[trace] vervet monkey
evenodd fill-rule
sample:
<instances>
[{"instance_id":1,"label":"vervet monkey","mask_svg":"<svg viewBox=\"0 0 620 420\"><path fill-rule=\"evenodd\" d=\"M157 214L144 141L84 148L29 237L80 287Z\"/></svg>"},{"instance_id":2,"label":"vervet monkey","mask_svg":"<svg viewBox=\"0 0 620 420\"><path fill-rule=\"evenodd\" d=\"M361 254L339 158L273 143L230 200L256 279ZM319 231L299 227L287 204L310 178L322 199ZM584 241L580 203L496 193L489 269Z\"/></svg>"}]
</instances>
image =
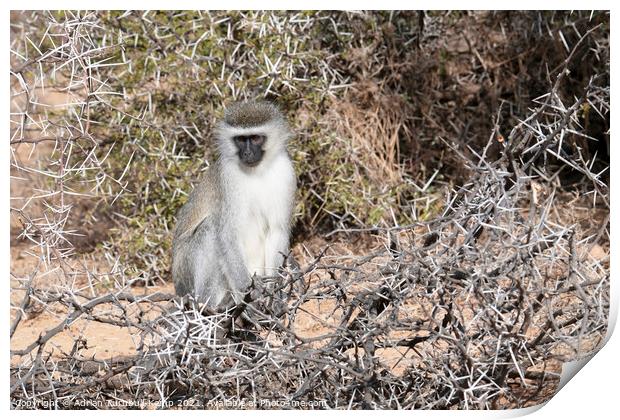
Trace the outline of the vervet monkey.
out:
<instances>
[{"instance_id":1,"label":"vervet monkey","mask_svg":"<svg viewBox=\"0 0 620 420\"><path fill-rule=\"evenodd\" d=\"M274 275L288 252L290 227L296 184L293 166L287 150L287 144L291 134L285 118L275 105L260 101L247 101L234 104L226 110L223 120L216 128L215 135L219 157L192 192L186 204L179 210L174 231L172 272L176 293L181 296L190 294L214 309L223 309L241 300L254 275L267 276Z\"/></svg>"}]
</instances>

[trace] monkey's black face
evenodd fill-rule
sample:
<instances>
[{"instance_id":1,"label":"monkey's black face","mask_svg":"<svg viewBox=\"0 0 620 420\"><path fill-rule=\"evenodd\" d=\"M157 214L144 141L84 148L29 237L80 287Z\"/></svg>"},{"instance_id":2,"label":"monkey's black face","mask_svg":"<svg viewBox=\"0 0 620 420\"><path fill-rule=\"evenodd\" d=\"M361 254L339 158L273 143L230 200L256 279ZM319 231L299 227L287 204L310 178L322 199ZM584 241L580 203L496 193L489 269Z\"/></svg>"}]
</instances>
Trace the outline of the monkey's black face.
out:
<instances>
[{"instance_id":1,"label":"monkey's black face","mask_svg":"<svg viewBox=\"0 0 620 420\"><path fill-rule=\"evenodd\" d=\"M241 162L248 166L252 167L259 164L264 154L263 146L266 140L266 136L255 134L249 135L241 135L233 137L233 140L238 150L238 154Z\"/></svg>"}]
</instances>

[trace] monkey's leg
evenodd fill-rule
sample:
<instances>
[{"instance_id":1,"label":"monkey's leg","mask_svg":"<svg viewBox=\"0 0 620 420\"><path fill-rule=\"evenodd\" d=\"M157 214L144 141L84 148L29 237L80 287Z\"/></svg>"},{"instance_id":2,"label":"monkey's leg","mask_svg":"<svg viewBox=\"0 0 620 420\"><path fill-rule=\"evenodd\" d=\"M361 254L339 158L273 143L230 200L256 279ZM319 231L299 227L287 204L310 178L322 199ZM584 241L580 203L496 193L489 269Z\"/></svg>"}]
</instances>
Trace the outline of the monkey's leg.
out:
<instances>
[{"instance_id":1,"label":"monkey's leg","mask_svg":"<svg viewBox=\"0 0 620 420\"><path fill-rule=\"evenodd\" d=\"M225 298L227 290L224 277L220 267L219 259L216 250L217 243L215 234L207 224L203 224L186 240L183 256L184 257L183 280L185 284L191 281L192 287L191 293L199 300L206 303L208 307L213 308L217 307Z\"/></svg>"},{"instance_id":2,"label":"monkey's leg","mask_svg":"<svg viewBox=\"0 0 620 420\"><path fill-rule=\"evenodd\" d=\"M191 251L187 239L180 240L177 240L173 247L173 253L172 274L175 287L175 291L178 296L194 295L194 278L193 267L191 263Z\"/></svg>"}]
</instances>

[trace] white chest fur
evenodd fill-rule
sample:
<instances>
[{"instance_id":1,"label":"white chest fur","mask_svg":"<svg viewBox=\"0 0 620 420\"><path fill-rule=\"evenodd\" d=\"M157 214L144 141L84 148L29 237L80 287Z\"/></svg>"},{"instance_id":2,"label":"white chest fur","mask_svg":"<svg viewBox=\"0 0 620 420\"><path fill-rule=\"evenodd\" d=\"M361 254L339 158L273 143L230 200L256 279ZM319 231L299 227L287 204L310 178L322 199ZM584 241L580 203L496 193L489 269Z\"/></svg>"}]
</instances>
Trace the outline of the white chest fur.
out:
<instances>
[{"instance_id":1,"label":"white chest fur","mask_svg":"<svg viewBox=\"0 0 620 420\"><path fill-rule=\"evenodd\" d=\"M233 189L232 196L235 202L234 210L238 240L249 274L269 275L272 263L274 252L286 252L286 249L274 249L270 244L274 242L274 238L286 237L286 241L279 240L279 247L288 247L288 227L291 210L291 200L295 187L295 180L292 165L288 158L282 157L270 162L264 162L256 168L250 172L245 172L240 169L230 180L229 186Z\"/></svg>"}]
</instances>

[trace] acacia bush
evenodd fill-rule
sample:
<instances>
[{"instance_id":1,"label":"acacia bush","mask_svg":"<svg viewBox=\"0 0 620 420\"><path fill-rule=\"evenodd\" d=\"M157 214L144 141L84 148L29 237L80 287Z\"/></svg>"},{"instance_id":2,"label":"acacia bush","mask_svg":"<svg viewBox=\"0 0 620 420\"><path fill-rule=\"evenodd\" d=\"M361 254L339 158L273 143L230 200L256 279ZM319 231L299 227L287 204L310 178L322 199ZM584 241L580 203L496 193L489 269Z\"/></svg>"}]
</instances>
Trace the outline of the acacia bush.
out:
<instances>
[{"instance_id":1,"label":"acacia bush","mask_svg":"<svg viewBox=\"0 0 620 420\"><path fill-rule=\"evenodd\" d=\"M263 97L278 102L288 114L296 133L291 149L299 177L296 234L301 238L317 232L346 227L388 226L395 220L404 223L433 215L439 209L428 201L443 186L459 185L465 170L459 157L444 148L443 138L480 148L492 133L500 136L526 114L532 100L546 93L569 48L589 28L601 24L584 42L571 63L569 79L557 92L564 100L579 95L593 73L608 80L608 17L605 13L515 12L389 12L367 13L341 12L165 12L104 12L76 14L34 12L21 15L20 26L52 52L55 37L74 36L78 47L91 49L78 76L74 65L55 70L55 60L41 60L23 72L45 70L60 82L86 77L89 130L73 140L75 144L86 143L82 151L73 152L76 163L93 150L88 145L94 142L102 173L77 189L97 188L97 196L106 200L97 208L100 214L120 213L107 240L119 254L132 259L138 273L146 269L160 279L167 274L170 233L176 210L184 203L192 184L213 158L211 129L227 103L249 97ZM607 140L608 119L586 106L579 113L588 136ZM35 47L26 42L23 54L36 55ZM593 146L589 143L583 152L593 157ZM570 138L566 143L567 148L577 140Z\"/></svg>"},{"instance_id":2,"label":"acacia bush","mask_svg":"<svg viewBox=\"0 0 620 420\"><path fill-rule=\"evenodd\" d=\"M592 256L593 247L608 247L609 197L609 14L605 12L179 12L34 11L11 14L11 143L13 184L30 183L27 196L12 194L12 244L25 240L39 263L23 276L12 275L12 292L16 292L11 338L29 316L52 312L61 321L24 348L12 351L11 396L22 401L74 405L80 397L107 402L111 395L128 401L145 393L164 404L198 394L197 408L228 398L272 398L278 393L288 401L315 399L335 408L488 408L525 406L543 400L558 372L547 360L570 360L596 348L604 336L608 312L609 260ZM346 241L357 235L372 235L380 247L363 256L318 255L281 275L281 294L266 293L224 315L206 314L192 302L180 302L163 293L136 295L130 287L169 282L169 250L174 216L195 182L214 157L210 131L229 102L260 96L280 104L296 133L291 148L299 180L294 243L320 237ZM131 330L138 344L134 355L117 361L86 356L88 337L82 333L69 353L51 355L52 339L79 320ZM296 328L296 320L322 303L331 309L324 337L303 337ZM76 261L76 254L105 258L110 270L98 273ZM388 349L413 362L398 373L384 357ZM61 273L54 287L39 287L35 280L40 273ZM272 303L279 298L285 313L273 314Z\"/></svg>"}]
</instances>

